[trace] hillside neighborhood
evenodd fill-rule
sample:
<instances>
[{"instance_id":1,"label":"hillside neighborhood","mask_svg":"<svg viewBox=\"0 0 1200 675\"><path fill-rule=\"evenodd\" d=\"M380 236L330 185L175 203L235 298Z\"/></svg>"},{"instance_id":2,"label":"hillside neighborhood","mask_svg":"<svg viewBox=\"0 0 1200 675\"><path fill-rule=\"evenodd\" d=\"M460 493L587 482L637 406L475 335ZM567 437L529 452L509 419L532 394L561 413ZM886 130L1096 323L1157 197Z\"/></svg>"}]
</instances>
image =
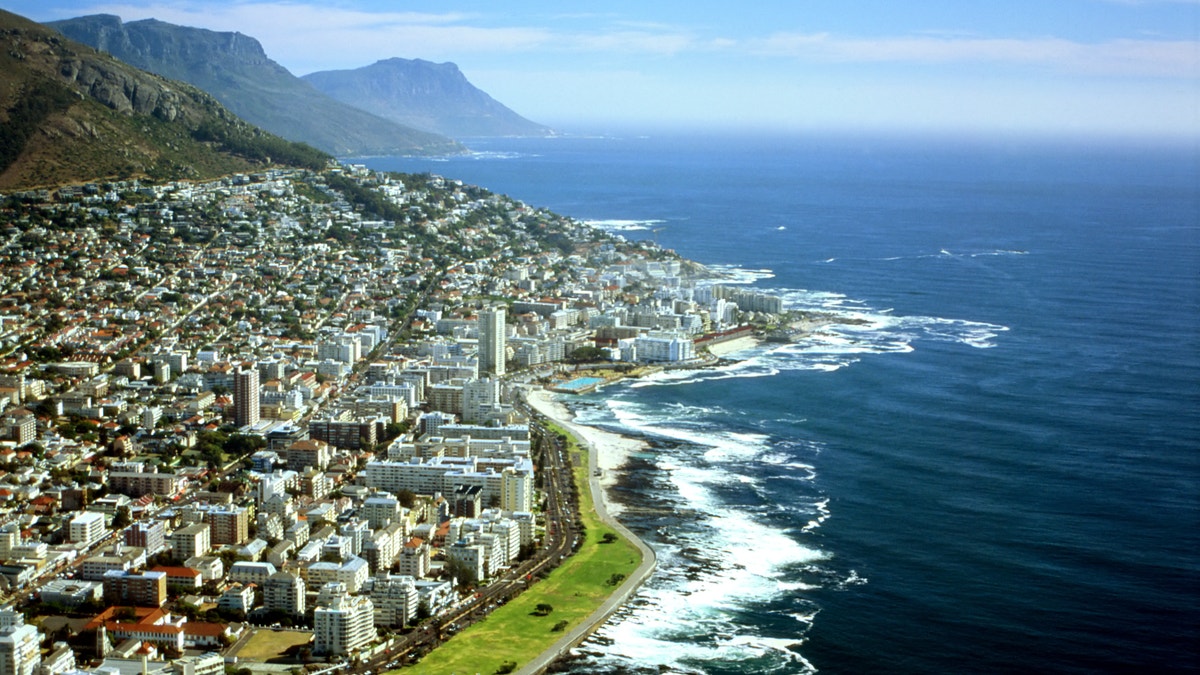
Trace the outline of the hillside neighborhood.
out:
<instances>
[{"instance_id":1,"label":"hillside neighborhood","mask_svg":"<svg viewBox=\"0 0 1200 675\"><path fill-rule=\"evenodd\" d=\"M528 387L593 386L641 367L690 367L711 362L703 346L779 320L781 299L720 284L717 276L649 242L635 242L437 175L397 175L332 163L325 171L273 170L204 183L123 181L3 195L0 290L0 591L9 603L0 613L0 655L19 673L141 672L214 673L230 668L292 670L317 662L358 662L390 651L391 638L455 608L505 572L544 553L554 535L546 520L545 451L519 402ZM282 661L247 658L245 647L262 631L296 637Z\"/></svg>"}]
</instances>

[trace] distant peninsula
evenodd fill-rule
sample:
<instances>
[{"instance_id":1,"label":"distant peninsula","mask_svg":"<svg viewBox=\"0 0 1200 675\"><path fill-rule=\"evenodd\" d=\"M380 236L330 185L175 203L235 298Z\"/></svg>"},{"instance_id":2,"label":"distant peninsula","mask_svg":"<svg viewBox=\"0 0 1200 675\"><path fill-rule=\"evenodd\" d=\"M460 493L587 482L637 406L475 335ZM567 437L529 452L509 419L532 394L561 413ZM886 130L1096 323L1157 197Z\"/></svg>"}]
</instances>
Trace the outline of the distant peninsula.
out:
<instances>
[{"instance_id":1,"label":"distant peninsula","mask_svg":"<svg viewBox=\"0 0 1200 675\"><path fill-rule=\"evenodd\" d=\"M358 69L325 71L308 74L302 78L322 92L342 102L410 127L459 139L488 136L545 136L554 134L552 129L524 118L470 83L455 63L435 63L419 59L390 58Z\"/></svg>"}]
</instances>

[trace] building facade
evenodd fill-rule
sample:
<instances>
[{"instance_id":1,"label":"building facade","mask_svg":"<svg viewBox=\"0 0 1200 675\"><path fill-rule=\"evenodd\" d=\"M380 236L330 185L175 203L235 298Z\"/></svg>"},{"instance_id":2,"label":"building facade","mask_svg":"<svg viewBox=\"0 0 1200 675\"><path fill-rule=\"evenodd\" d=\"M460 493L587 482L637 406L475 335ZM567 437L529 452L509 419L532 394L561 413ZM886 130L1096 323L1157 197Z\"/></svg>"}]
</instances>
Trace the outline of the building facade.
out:
<instances>
[{"instance_id":1,"label":"building facade","mask_svg":"<svg viewBox=\"0 0 1200 675\"><path fill-rule=\"evenodd\" d=\"M505 374L506 347L506 311L502 308L495 309L479 312L478 325L479 339L478 343L479 371L480 376L489 375L498 377Z\"/></svg>"},{"instance_id":2,"label":"building facade","mask_svg":"<svg viewBox=\"0 0 1200 675\"><path fill-rule=\"evenodd\" d=\"M337 582L331 582L323 586L317 600L317 605L314 611L314 653L321 655L345 655L365 647L373 641L377 635L374 623L374 606L370 598L363 596L352 596L347 593L345 585Z\"/></svg>"},{"instance_id":3,"label":"building facade","mask_svg":"<svg viewBox=\"0 0 1200 675\"><path fill-rule=\"evenodd\" d=\"M89 545L101 539L105 531L105 517L102 513L86 511L78 514L69 522L68 535L72 542Z\"/></svg>"},{"instance_id":4,"label":"building facade","mask_svg":"<svg viewBox=\"0 0 1200 675\"><path fill-rule=\"evenodd\" d=\"M204 513L204 520L211 528L211 541L212 545L240 544L246 541L249 535L249 512L245 507L232 506L228 507L210 509Z\"/></svg>"},{"instance_id":5,"label":"building facade","mask_svg":"<svg viewBox=\"0 0 1200 675\"><path fill-rule=\"evenodd\" d=\"M262 585L264 607L269 611L281 611L295 616L303 615L306 610L306 585L303 579L296 575L286 572L277 572L269 577Z\"/></svg>"},{"instance_id":6,"label":"building facade","mask_svg":"<svg viewBox=\"0 0 1200 675\"><path fill-rule=\"evenodd\" d=\"M171 536L171 541L174 558L179 561L185 561L189 559L207 554L211 548L211 526L207 523L195 523L175 530Z\"/></svg>"},{"instance_id":7,"label":"building facade","mask_svg":"<svg viewBox=\"0 0 1200 675\"><path fill-rule=\"evenodd\" d=\"M235 373L233 390L235 411L234 424L240 428L257 424L260 419L260 396L259 373L257 369L252 368L247 370L240 369Z\"/></svg>"},{"instance_id":8,"label":"building facade","mask_svg":"<svg viewBox=\"0 0 1200 675\"><path fill-rule=\"evenodd\" d=\"M41 663L40 649L41 635L34 626L26 624L21 613L11 608L0 609L0 675L35 675Z\"/></svg>"}]
</instances>

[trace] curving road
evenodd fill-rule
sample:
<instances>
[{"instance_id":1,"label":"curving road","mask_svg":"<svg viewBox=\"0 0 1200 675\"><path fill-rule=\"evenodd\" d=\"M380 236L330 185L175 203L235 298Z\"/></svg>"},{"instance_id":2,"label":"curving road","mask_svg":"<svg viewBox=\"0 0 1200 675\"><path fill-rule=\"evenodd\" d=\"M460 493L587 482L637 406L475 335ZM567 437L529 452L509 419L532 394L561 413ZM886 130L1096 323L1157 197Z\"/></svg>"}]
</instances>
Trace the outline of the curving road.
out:
<instances>
[{"instance_id":1,"label":"curving road","mask_svg":"<svg viewBox=\"0 0 1200 675\"><path fill-rule=\"evenodd\" d=\"M577 645L598 628L627 601L652 573L656 565L655 552L621 523L610 515L606 508L603 491L599 483L596 449L584 435L578 432L575 423L555 418L555 422L567 430L583 445L588 448L589 468L589 487L593 496L594 508L600 520L634 543L642 555L642 563L605 602L577 627L567 632L553 645L531 662L518 671L518 675L540 675L552 663ZM550 417L549 411L538 409L531 414L531 419Z\"/></svg>"}]
</instances>

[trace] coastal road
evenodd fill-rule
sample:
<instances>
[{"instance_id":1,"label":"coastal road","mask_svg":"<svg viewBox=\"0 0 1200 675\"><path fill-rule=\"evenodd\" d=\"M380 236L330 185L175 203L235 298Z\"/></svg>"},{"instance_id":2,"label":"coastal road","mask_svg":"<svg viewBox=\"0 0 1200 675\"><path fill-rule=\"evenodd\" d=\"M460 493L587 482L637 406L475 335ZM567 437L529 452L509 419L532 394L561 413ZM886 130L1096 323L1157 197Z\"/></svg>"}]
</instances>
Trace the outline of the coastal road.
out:
<instances>
[{"instance_id":1,"label":"coastal road","mask_svg":"<svg viewBox=\"0 0 1200 675\"><path fill-rule=\"evenodd\" d=\"M552 646L518 671L518 675L540 675L552 663L583 641L623 605L652 573L656 565L655 552L639 538L608 513L605 503L605 496L599 481L597 450L584 434L580 433L577 425L570 421L556 416L553 409L535 396L526 398L527 403L536 411L536 416L548 418L563 427L588 449L589 466L588 471L590 488L596 513L600 520L634 543L642 555L642 563L608 599L578 626L567 632Z\"/></svg>"},{"instance_id":2,"label":"coastal road","mask_svg":"<svg viewBox=\"0 0 1200 675\"><path fill-rule=\"evenodd\" d=\"M556 567L571 554L580 537L576 524L578 509L573 483L573 477L564 443L554 435L546 433L543 437L543 492L546 502L544 513L547 529L543 545L534 556L480 587L474 596L449 612L441 614L406 634L396 637L380 654L353 665L353 672L382 672L408 663L440 645L467 626L485 618L494 609L524 591L540 577ZM540 431L541 426L531 414L531 426Z\"/></svg>"}]
</instances>

